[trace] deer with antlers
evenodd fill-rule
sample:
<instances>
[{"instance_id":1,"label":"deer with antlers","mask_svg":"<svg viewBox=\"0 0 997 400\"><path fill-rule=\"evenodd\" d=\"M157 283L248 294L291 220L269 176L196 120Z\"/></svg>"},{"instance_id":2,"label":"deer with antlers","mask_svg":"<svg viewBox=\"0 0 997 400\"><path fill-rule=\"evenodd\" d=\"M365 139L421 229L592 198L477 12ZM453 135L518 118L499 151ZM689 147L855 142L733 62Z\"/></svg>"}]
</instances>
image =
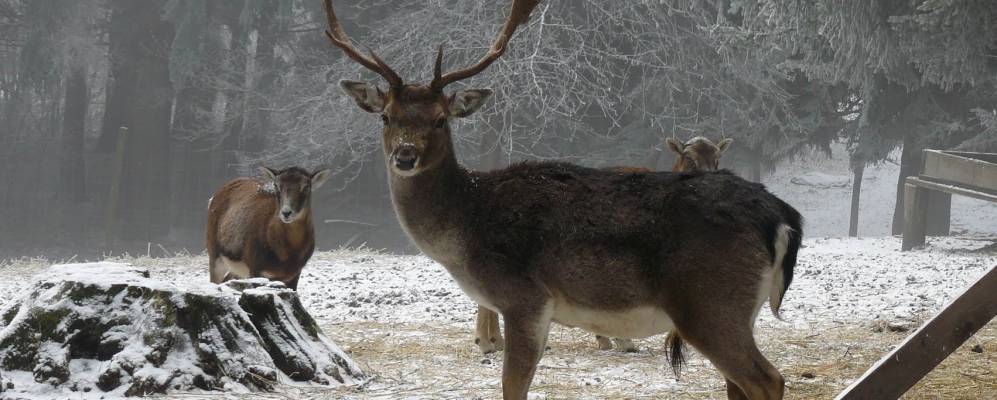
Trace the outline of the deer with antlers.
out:
<instances>
[{"instance_id":1,"label":"deer with antlers","mask_svg":"<svg viewBox=\"0 0 997 400\"><path fill-rule=\"evenodd\" d=\"M468 171L456 161L450 121L474 114L492 93L487 88L444 92L448 84L477 75L503 55L516 28L525 22L539 0L514 0L509 16L487 54L470 67L442 74L442 47L437 54L433 80L428 84L406 84L379 56L358 52L342 29L329 0L324 0L331 42L353 60L382 76L388 84L385 90L372 83L341 81L342 88L363 110L380 115L384 123L382 140L392 201L402 227L422 252L442 265L475 303L501 314L505 329L502 387L504 399L526 399L553 322L612 337L637 338L668 332L673 336L671 358L674 367L681 361L681 343L688 342L711 361L726 378L729 398L780 399L785 383L778 370L761 355L752 335L754 320L766 299L776 315L792 277L802 233L800 214L760 186L724 172L624 174L558 162L528 162L489 172Z\"/></svg>"}]
</instances>

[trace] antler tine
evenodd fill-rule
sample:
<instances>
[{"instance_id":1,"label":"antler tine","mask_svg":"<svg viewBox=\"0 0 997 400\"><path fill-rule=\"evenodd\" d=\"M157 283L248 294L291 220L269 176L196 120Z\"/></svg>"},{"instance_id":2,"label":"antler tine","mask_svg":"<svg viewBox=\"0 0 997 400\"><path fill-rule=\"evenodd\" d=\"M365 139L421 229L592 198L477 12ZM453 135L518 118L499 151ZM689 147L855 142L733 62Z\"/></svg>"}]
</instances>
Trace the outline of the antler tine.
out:
<instances>
[{"instance_id":1,"label":"antler tine","mask_svg":"<svg viewBox=\"0 0 997 400\"><path fill-rule=\"evenodd\" d=\"M345 32L342 28L334 11L331 0L323 0L323 4L325 9L329 28L325 33L332 43L343 51L348 57L384 77L391 87L402 86L403 82L400 76L385 63L372 51L370 51L370 57L365 56L354 47Z\"/></svg>"},{"instance_id":2,"label":"antler tine","mask_svg":"<svg viewBox=\"0 0 997 400\"><path fill-rule=\"evenodd\" d=\"M433 77L430 87L436 87L438 83L441 78L442 70L443 46L442 42L438 48L438 51L434 66Z\"/></svg>"},{"instance_id":3,"label":"antler tine","mask_svg":"<svg viewBox=\"0 0 997 400\"><path fill-rule=\"evenodd\" d=\"M508 43L518 26L526 22L533 9L539 4L540 0L514 0L510 14L504 25L487 54L475 64L467 68L449 72L441 77L435 73L430 86L436 90L440 90L448 84L453 82L471 77L481 72L502 55L504 54ZM438 64L442 56L442 48L438 55Z\"/></svg>"}]
</instances>

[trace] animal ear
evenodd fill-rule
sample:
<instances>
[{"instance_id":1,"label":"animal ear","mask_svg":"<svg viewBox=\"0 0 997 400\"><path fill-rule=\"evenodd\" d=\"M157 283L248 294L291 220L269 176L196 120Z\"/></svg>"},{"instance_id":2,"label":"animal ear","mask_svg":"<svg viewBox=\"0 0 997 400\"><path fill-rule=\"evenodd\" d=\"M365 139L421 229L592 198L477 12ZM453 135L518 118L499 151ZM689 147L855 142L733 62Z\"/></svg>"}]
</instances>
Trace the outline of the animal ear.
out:
<instances>
[{"instance_id":1,"label":"animal ear","mask_svg":"<svg viewBox=\"0 0 997 400\"><path fill-rule=\"evenodd\" d=\"M452 117L463 118L469 116L478 110L491 95L494 92L490 89L471 89L458 91L452 94L450 99L449 112Z\"/></svg>"},{"instance_id":2,"label":"animal ear","mask_svg":"<svg viewBox=\"0 0 997 400\"><path fill-rule=\"evenodd\" d=\"M311 178L312 190L314 190L318 188L324 184L331 175L330 169L323 169L312 174Z\"/></svg>"},{"instance_id":3,"label":"animal ear","mask_svg":"<svg viewBox=\"0 0 997 400\"><path fill-rule=\"evenodd\" d=\"M729 147L733 140L732 138L726 138L722 140L717 144L717 145L721 154L725 152Z\"/></svg>"},{"instance_id":4,"label":"animal ear","mask_svg":"<svg viewBox=\"0 0 997 400\"><path fill-rule=\"evenodd\" d=\"M266 166L259 166L259 171L265 176L271 180L276 181L277 172L270 168Z\"/></svg>"},{"instance_id":5,"label":"animal ear","mask_svg":"<svg viewBox=\"0 0 997 400\"><path fill-rule=\"evenodd\" d=\"M385 95L375 84L353 81L343 80L339 82L340 86L345 93L353 98L360 108L370 113L380 113L384 111Z\"/></svg>"},{"instance_id":6,"label":"animal ear","mask_svg":"<svg viewBox=\"0 0 997 400\"><path fill-rule=\"evenodd\" d=\"M671 150L676 153L680 155L684 154L684 144L676 138L672 137L666 138L666 142Z\"/></svg>"}]
</instances>

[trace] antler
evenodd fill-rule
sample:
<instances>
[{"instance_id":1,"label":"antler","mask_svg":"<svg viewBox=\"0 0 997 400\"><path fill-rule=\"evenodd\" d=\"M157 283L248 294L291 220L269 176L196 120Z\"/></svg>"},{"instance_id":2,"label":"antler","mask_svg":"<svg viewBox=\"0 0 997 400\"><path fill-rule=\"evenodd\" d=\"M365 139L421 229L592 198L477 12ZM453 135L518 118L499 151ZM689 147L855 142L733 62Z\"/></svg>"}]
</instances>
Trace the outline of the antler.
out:
<instances>
[{"instance_id":1,"label":"antler","mask_svg":"<svg viewBox=\"0 0 997 400\"><path fill-rule=\"evenodd\" d=\"M352 44L349 38L339 23L338 19L334 12L331 0L323 0L328 22L329 29L325 31L326 35L334 45L338 47L350 58L385 78L388 83L393 87L402 86L403 82L400 76L394 71L371 50L369 56L362 55Z\"/></svg>"},{"instance_id":2,"label":"antler","mask_svg":"<svg viewBox=\"0 0 997 400\"><path fill-rule=\"evenodd\" d=\"M440 90L450 83L471 77L483 71L504 53L508 43L518 26L526 22L531 12L538 4L540 0L514 0L511 12L502 29L487 54L475 64L467 68L453 71L441 76L442 52L442 45L439 50L434 68L434 77L430 84L431 89Z\"/></svg>"}]
</instances>

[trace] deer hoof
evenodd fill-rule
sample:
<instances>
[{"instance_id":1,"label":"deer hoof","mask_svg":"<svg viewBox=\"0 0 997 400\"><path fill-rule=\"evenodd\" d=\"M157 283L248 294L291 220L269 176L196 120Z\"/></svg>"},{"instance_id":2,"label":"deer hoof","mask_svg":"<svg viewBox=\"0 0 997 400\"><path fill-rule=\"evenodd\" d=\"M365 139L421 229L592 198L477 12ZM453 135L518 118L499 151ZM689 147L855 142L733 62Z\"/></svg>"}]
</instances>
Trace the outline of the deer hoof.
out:
<instances>
[{"instance_id":1,"label":"deer hoof","mask_svg":"<svg viewBox=\"0 0 997 400\"><path fill-rule=\"evenodd\" d=\"M489 341L476 339L475 342L479 348L482 354L488 354L493 353L497 351L495 344Z\"/></svg>"}]
</instances>

